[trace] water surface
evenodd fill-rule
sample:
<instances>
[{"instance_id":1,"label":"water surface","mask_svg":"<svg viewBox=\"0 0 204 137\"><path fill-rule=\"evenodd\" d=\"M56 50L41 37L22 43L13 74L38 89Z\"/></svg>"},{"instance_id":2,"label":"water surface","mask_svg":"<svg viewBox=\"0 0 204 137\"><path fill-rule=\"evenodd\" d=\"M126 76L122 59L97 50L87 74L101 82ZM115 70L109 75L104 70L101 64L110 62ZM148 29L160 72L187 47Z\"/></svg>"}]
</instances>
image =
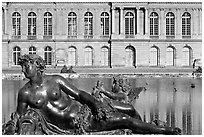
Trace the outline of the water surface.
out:
<instances>
[{"instance_id":1,"label":"water surface","mask_svg":"<svg viewBox=\"0 0 204 137\"><path fill-rule=\"evenodd\" d=\"M133 103L134 106L141 116L144 121L149 122L155 119L160 119L158 120L166 121L168 126L174 126L178 127L182 129L183 134L187 134L200 135L202 134L202 79L183 78L129 78L132 87L142 87L140 86L146 87L147 90L140 93L139 96ZM26 80L2 80L2 122L8 121L11 113L16 110L17 94L18 90L25 84ZM80 89L84 90L88 92L91 92L98 79L104 82L104 87L109 90L111 89L112 79L108 78L79 78L77 79L68 79L70 82ZM195 84L195 88L191 88L191 84Z\"/></svg>"}]
</instances>

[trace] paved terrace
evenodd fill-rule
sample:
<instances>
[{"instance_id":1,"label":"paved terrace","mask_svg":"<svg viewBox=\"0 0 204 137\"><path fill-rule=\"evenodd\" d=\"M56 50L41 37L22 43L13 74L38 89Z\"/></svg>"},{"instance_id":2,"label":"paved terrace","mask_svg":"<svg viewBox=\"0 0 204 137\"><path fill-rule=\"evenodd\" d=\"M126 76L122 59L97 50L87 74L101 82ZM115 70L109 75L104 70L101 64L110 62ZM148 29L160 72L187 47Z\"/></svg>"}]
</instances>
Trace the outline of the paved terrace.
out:
<instances>
[{"instance_id":1,"label":"paved terrace","mask_svg":"<svg viewBox=\"0 0 204 137\"><path fill-rule=\"evenodd\" d=\"M121 68L86 68L82 68L74 67L73 70L78 73L81 74L186 74L191 75L193 71L193 68L189 67L178 67L166 68L150 67L146 67L128 68L125 67ZM21 73L21 69L20 67L18 68L12 68L2 69L2 73L7 74L19 74ZM47 68L45 72L46 73L59 73L62 67L59 67L55 68Z\"/></svg>"}]
</instances>

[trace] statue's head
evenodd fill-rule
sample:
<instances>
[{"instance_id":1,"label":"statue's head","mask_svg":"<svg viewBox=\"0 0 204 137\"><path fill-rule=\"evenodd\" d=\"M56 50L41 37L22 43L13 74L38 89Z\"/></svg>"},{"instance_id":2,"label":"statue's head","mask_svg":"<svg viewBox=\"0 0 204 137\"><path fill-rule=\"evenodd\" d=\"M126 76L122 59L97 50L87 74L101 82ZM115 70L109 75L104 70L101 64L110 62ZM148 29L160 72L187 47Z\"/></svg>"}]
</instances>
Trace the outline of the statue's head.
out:
<instances>
[{"instance_id":1,"label":"statue's head","mask_svg":"<svg viewBox=\"0 0 204 137\"><path fill-rule=\"evenodd\" d=\"M41 56L34 54L26 54L19 57L19 63L22 67L25 62L26 62L36 65L36 66L41 73L45 71L46 67L45 62L42 58Z\"/></svg>"}]
</instances>

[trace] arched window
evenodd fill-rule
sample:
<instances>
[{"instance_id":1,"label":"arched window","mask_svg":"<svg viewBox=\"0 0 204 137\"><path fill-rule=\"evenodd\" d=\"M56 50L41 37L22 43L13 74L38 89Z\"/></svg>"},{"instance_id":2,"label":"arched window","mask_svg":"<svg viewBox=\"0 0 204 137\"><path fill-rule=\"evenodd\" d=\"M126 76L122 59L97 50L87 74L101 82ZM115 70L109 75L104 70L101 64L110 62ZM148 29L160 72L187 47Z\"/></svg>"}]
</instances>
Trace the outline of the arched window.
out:
<instances>
[{"instance_id":1,"label":"arched window","mask_svg":"<svg viewBox=\"0 0 204 137\"><path fill-rule=\"evenodd\" d=\"M29 49L29 54L36 54L36 48L33 46L32 45Z\"/></svg>"},{"instance_id":2,"label":"arched window","mask_svg":"<svg viewBox=\"0 0 204 137\"><path fill-rule=\"evenodd\" d=\"M28 15L28 38L31 39L35 39L36 37L36 18L37 18L35 13L34 12L30 12Z\"/></svg>"},{"instance_id":3,"label":"arched window","mask_svg":"<svg viewBox=\"0 0 204 137\"><path fill-rule=\"evenodd\" d=\"M93 16L91 12L86 12L84 16L84 24L85 22L84 27L85 27L84 34L84 38L93 38Z\"/></svg>"},{"instance_id":4,"label":"arched window","mask_svg":"<svg viewBox=\"0 0 204 137\"><path fill-rule=\"evenodd\" d=\"M157 13L156 12L152 12L150 15L150 36L158 36L159 34L159 17Z\"/></svg>"},{"instance_id":5,"label":"arched window","mask_svg":"<svg viewBox=\"0 0 204 137\"><path fill-rule=\"evenodd\" d=\"M86 66L90 66L93 65L93 49L90 47L86 47L85 50L85 64Z\"/></svg>"},{"instance_id":6,"label":"arched window","mask_svg":"<svg viewBox=\"0 0 204 137\"><path fill-rule=\"evenodd\" d=\"M44 50L44 54L45 64L48 65L52 65L52 48L50 46L46 46Z\"/></svg>"},{"instance_id":7,"label":"arched window","mask_svg":"<svg viewBox=\"0 0 204 137\"><path fill-rule=\"evenodd\" d=\"M166 51L166 65L169 66L174 66L175 64L175 49L172 47L168 47Z\"/></svg>"},{"instance_id":8,"label":"arched window","mask_svg":"<svg viewBox=\"0 0 204 137\"><path fill-rule=\"evenodd\" d=\"M76 38L77 36L77 18L76 13L72 12L71 11L68 15L68 38Z\"/></svg>"},{"instance_id":9,"label":"arched window","mask_svg":"<svg viewBox=\"0 0 204 137\"><path fill-rule=\"evenodd\" d=\"M191 35L191 17L190 13L186 12L182 15L182 36L183 36L186 37L184 36L190 37Z\"/></svg>"},{"instance_id":10,"label":"arched window","mask_svg":"<svg viewBox=\"0 0 204 137\"><path fill-rule=\"evenodd\" d=\"M156 47L151 47L150 52L150 66L158 66L159 64L159 49Z\"/></svg>"},{"instance_id":11,"label":"arched window","mask_svg":"<svg viewBox=\"0 0 204 137\"><path fill-rule=\"evenodd\" d=\"M20 47L17 46L13 48L13 61L14 65L19 65L19 61L18 60L21 53L21 51Z\"/></svg>"},{"instance_id":12,"label":"arched window","mask_svg":"<svg viewBox=\"0 0 204 137\"><path fill-rule=\"evenodd\" d=\"M183 62L182 60L183 66L191 66L191 61L192 63L191 59L192 57L191 52L192 54L191 48L187 47L185 47L182 49L183 55L182 53Z\"/></svg>"},{"instance_id":13,"label":"arched window","mask_svg":"<svg viewBox=\"0 0 204 137\"><path fill-rule=\"evenodd\" d=\"M109 50L108 47L102 47L101 50L101 65L104 66L108 66Z\"/></svg>"},{"instance_id":14,"label":"arched window","mask_svg":"<svg viewBox=\"0 0 204 137\"><path fill-rule=\"evenodd\" d=\"M44 15L44 38L52 38L52 14L50 12L46 12Z\"/></svg>"},{"instance_id":15,"label":"arched window","mask_svg":"<svg viewBox=\"0 0 204 137\"><path fill-rule=\"evenodd\" d=\"M174 36L175 34L175 17L173 13L172 12L168 12L170 13L167 13L166 18L166 36Z\"/></svg>"},{"instance_id":16,"label":"arched window","mask_svg":"<svg viewBox=\"0 0 204 137\"><path fill-rule=\"evenodd\" d=\"M127 12L125 16L125 34L127 38L132 37L133 37L134 33L134 16L132 12Z\"/></svg>"},{"instance_id":17,"label":"arched window","mask_svg":"<svg viewBox=\"0 0 204 137\"><path fill-rule=\"evenodd\" d=\"M107 37L109 36L109 14L107 12L103 12L101 15L101 30L102 36Z\"/></svg>"},{"instance_id":18,"label":"arched window","mask_svg":"<svg viewBox=\"0 0 204 137\"><path fill-rule=\"evenodd\" d=\"M20 38L21 32L21 16L18 12L14 12L12 15L12 34L14 38Z\"/></svg>"},{"instance_id":19,"label":"arched window","mask_svg":"<svg viewBox=\"0 0 204 137\"><path fill-rule=\"evenodd\" d=\"M126 47L125 52L125 60L126 58L125 63L126 61L126 66L130 67L131 66L135 66L136 62L135 64L136 60L135 58L136 58L135 48L131 46L127 46L129 47Z\"/></svg>"},{"instance_id":20,"label":"arched window","mask_svg":"<svg viewBox=\"0 0 204 137\"><path fill-rule=\"evenodd\" d=\"M76 48L74 47L70 47L68 50L68 65L72 66L76 66Z\"/></svg>"}]
</instances>

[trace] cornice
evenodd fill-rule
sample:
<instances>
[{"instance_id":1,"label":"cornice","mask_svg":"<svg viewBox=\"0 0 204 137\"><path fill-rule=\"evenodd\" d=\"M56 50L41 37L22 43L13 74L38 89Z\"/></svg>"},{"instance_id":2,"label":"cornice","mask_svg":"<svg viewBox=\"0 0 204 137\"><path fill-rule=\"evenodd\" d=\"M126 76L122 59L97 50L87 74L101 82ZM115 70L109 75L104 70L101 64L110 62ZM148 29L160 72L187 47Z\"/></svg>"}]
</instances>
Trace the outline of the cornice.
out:
<instances>
[{"instance_id":1,"label":"cornice","mask_svg":"<svg viewBox=\"0 0 204 137\"><path fill-rule=\"evenodd\" d=\"M9 3L14 4L69 4L67 3L72 4L80 4L78 3L87 4L107 4L110 2L2 2L2 5ZM117 4L124 3L128 3L126 4L131 3L146 4L201 4L202 6L202 2L112 2L112 4L116 4L119 3Z\"/></svg>"},{"instance_id":2,"label":"cornice","mask_svg":"<svg viewBox=\"0 0 204 137\"><path fill-rule=\"evenodd\" d=\"M83 42L108 42L109 39L61 39L43 40L44 39L40 40L8 40L3 39L2 42L7 42L11 43L14 42L19 43L24 42L22 43L27 42L27 43L32 42L47 42L51 43L64 42L80 42L78 43ZM189 42L202 42L202 39L113 39L110 41L115 42L186 42L184 43Z\"/></svg>"}]
</instances>

